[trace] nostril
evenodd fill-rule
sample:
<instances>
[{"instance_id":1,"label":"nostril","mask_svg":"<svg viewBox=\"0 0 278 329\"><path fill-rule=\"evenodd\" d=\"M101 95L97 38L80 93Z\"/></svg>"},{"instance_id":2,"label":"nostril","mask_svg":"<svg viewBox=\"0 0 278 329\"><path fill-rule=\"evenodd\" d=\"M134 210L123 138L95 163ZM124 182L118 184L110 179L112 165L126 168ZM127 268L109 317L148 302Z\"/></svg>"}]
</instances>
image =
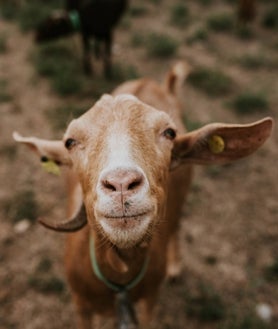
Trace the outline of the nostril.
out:
<instances>
[{"instance_id":1,"label":"nostril","mask_svg":"<svg viewBox=\"0 0 278 329\"><path fill-rule=\"evenodd\" d=\"M106 180L102 182L102 184L105 189L110 191L113 192L117 190L116 187L107 180Z\"/></svg>"},{"instance_id":2,"label":"nostril","mask_svg":"<svg viewBox=\"0 0 278 329\"><path fill-rule=\"evenodd\" d=\"M102 176L101 181L101 187L105 193L109 194L114 192L127 193L135 193L139 191L142 186L143 188L144 182L144 175L136 170L118 169L114 170L108 172Z\"/></svg>"},{"instance_id":3,"label":"nostril","mask_svg":"<svg viewBox=\"0 0 278 329\"><path fill-rule=\"evenodd\" d=\"M128 185L128 190L134 190L141 185L142 181L142 179L139 179L135 180Z\"/></svg>"}]
</instances>

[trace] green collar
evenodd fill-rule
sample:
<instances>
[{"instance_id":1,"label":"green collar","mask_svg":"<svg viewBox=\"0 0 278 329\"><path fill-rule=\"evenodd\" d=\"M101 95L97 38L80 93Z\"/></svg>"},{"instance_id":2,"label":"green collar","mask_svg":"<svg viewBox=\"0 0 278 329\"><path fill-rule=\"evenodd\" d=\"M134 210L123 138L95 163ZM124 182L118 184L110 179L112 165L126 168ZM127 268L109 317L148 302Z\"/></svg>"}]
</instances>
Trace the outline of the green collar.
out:
<instances>
[{"instance_id":1,"label":"green collar","mask_svg":"<svg viewBox=\"0 0 278 329\"><path fill-rule=\"evenodd\" d=\"M108 287L116 292L118 292L130 290L138 284L143 278L146 272L148 266L149 260L149 258L147 257L139 273L138 274L132 281L125 285L120 285L112 282L105 277L101 271L97 262L96 258L94 242L94 241L91 235L90 240L90 257L93 270L95 274L98 278L100 280Z\"/></svg>"},{"instance_id":2,"label":"green collar","mask_svg":"<svg viewBox=\"0 0 278 329\"><path fill-rule=\"evenodd\" d=\"M77 10L71 10L73 11L69 11L69 15L70 21L74 30L79 31L81 27L80 21L80 17L79 14Z\"/></svg>"}]
</instances>

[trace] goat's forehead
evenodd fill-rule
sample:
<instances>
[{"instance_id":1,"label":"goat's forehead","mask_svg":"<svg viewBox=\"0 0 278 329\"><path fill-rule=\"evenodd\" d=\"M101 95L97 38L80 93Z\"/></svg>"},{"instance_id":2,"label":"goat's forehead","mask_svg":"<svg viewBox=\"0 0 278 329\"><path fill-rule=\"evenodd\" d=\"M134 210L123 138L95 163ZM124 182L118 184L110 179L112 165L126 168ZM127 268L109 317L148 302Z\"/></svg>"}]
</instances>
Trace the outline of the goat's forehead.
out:
<instances>
[{"instance_id":1,"label":"goat's forehead","mask_svg":"<svg viewBox=\"0 0 278 329\"><path fill-rule=\"evenodd\" d=\"M173 125L172 121L167 114L143 103L134 96L130 95L119 95L114 97L109 95L105 95L90 109L87 112L70 124L67 130L78 130L80 129L84 132L90 133L92 126L96 129L111 129L116 126L126 127L138 129L141 125L145 129L161 125L164 126L171 124Z\"/></svg>"}]
</instances>

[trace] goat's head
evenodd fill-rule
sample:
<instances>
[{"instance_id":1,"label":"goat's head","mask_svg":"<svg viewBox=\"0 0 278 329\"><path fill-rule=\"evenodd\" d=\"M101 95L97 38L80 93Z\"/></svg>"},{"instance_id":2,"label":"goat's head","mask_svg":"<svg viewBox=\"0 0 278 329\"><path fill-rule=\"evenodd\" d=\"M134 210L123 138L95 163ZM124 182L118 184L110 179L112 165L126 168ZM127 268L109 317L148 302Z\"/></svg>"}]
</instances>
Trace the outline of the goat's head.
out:
<instances>
[{"instance_id":1,"label":"goat's head","mask_svg":"<svg viewBox=\"0 0 278 329\"><path fill-rule=\"evenodd\" d=\"M62 10L58 10L52 13L52 14L39 24L36 30L35 35L35 41L38 43L49 41L72 34L74 32L75 28L71 18L70 14ZM79 19L79 17L76 18Z\"/></svg>"},{"instance_id":2,"label":"goat's head","mask_svg":"<svg viewBox=\"0 0 278 329\"><path fill-rule=\"evenodd\" d=\"M58 162L69 165L78 176L83 192L83 199L87 214L88 224L114 244L121 248L131 247L151 237L152 231L163 218L169 172L176 167L183 164L199 164L226 163L248 155L255 151L270 135L272 124L272 119L268 118L249 125L210 124L198 130L189 133L179 134L171 118L165 113L157 110L141 102L133 96L127 95L113 96L105 95L87 112L79 118L71 122L64 136L63 143L48 142L32 138L25 138L15 135L16 139L34 148L41 156L45 156ZM73 226L63 223L54 227L60 230L72 230L80 228L85 222L77 223L73 220Z\"/></svg>"},{"instance_id":3,"label":"goat's head","mask_svg":"<svg viewBox=\"0 0 278 329\"><path fill-rule=\"evenodd\" d=\"M149 236L152 229L156 224L157 218L163 218L167 181L171 159L171 151L176 132L175 125L167 115L142 103L134 97L121 95L116 97L105 95L89 111L69 125L64 137L64 141L75 170L79 177L84 196L84 201L90 225L97 226L110 241L118 246L125 247L136 244Z\"/></svg>"}]
</instances>

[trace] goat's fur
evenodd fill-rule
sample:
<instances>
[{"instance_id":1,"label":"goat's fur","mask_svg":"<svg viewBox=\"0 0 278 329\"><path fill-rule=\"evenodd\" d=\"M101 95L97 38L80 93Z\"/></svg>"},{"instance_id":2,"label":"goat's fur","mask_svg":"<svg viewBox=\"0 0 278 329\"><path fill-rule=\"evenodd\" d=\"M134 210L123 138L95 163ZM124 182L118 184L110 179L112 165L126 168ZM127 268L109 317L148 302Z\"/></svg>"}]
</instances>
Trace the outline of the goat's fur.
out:
<instances>
[{"instance_id":1,"label":"goat's fur","mask_svg":"<svg viewBox=\"0 0 278 329\"><path fill-rule=\"evenodd\" d=\"M236 125L214 124L208 125L196 131L186 133L182 119L182 108L177 96L178 90L188 72L188 66L179 63L168 74L164 83L160 85L152 80L144 79L127 82L118 87L111 96L106 94L85 114L70 124L63 138L68 151L60 141L49 142L33 138L24 138L17 134L14 139L29 146L39 154L65 165L67 169L69 201L67 214L69 218L73 217L84 203L87 214L80 227L88 222L86 227L74 233L69 233L67 238L65 260L66 272L77 309L79 329L90 329L92 315L113 315L114 309L115 293L96 277L93 271L89 253L89 237L93 236L98 264L105 277L115 283L124 285L132 281L140 271L148 256L149 262L144 278L129 292L133 303L142 302L141 323L149 323L160 287L166 275L177 276L180 272L178 245L178 235L179 219L192 177L192 164L226 163L251 154L268 138L272 125L272 119L268 118L250 125ZM225 148L215 149L210 147L211 136L219 136ZM47 223L48 225L59 229L59 225Z\"/></svg>"}]
</instances>

